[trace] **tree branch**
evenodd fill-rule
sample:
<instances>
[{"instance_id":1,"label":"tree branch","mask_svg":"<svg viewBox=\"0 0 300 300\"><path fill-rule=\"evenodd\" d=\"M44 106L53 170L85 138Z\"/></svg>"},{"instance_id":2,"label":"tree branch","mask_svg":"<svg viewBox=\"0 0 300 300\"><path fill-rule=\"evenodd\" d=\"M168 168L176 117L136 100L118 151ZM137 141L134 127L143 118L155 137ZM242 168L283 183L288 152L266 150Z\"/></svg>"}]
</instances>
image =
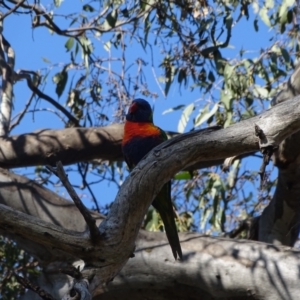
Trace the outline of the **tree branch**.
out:
<instances>
[{"instance_id":1,"label":"tree branch","mask_svg":"<svg viewBox=\"0 0 300 300\"><path fill-rule=\"evenodd\" d=\"M48 102L60 111L67 117L69 122L74 126L80 126L79 121L79 120L75 117L64 107L52 98L46 94L45 94L34 85L31 78L30 74L34 74L35 76L40 77L39 74L36 73L32 71L20 70L14 74L14 78L15 80L19 80L26 79L27 83L28 86L31 91L39 97L47 101Z\"/></svg>"},{"instance_id":2,"label":"tree branch","mask_svg":"<svg viewBox=\"0 0 300 300\"><path fill-rule=\"evenodd\" d=\"M97 295L93 300L115 300L124 299L124 295L133 300L141 299L140 295L147 295L148 299L164 300L169 299L199 299L203 300L220 299L235 299L239 300L252 299L268 299L272 300L293 299L298 299L299 292L298 277L299 270L300 252L286 247L277 247L267 244L242 240L233 240L203 236L196 233L180 234L181 243L186 259L181 263L173 261L169 250L167 241L163 233L142 232L137 239L137 245L134 259L129 260L116 278L104 288L99 288Z\"/></svg>"},{"instance_id":3,"label":"tree branch","mask_svg":"<svg viewBox=\"0 0 300 300\"><path fill-rule=\"evenodd\" d=\"M3 15L4 14L0 13L0 65L2 77L2 93L0 109L0 136L6 137L8 135L11 118L13 91L13 79L15 59L15 54L13 49L3 35ZM5 52L7 55L7 60L6 62Z\"/></svg>"},{"instance_id":4,"label":"tree branch","mask_svg":"<svg viewBox=\"0 0 300 300\"><path fill-rule=\"evenodd\" d=\"M7 168L40 165L48 165L55 166L56 162L60 160L65 165L83 161L87 161L95 159L108 160L122 160L121 142L123 137L123 125L119 124L114 124L106 127L88 128L70 128L59 130L41 130L36 132L4 138L0 138L0 167Z\"/></svg>"},{"instance_id":5,"label":"tree branch","mask_svg":"<svg viewBox=\"0 0 300 300\"><path fill-rule=\"evenodd\" d=\"M73 187L72 187L64 170L62 163L59 161L56 165L56 169L54 170L51 166L50 169L55 175L59 177L64 186L67 190L73 201L85 220L87 225L89 229L90 235L92 242L96 243L100 238L100 233L97 226L96 225L96 219L95 219L91 216L90 212L84 205L76 193Z\"/></svg>"},{"instance_id":6,"label":"tree branch","mask_svg":"<svg viewBox=\"0 0 300 300\"><path fill-rule=\"evenodd\" d=\"M33 291L39 295L42 299L47 300L55 300L52 296L43 290L38 286L32 283L27 279L22 277L15 273L14 275L19 283L23 285L24 287Z\"/></svg>"}]
</instances>

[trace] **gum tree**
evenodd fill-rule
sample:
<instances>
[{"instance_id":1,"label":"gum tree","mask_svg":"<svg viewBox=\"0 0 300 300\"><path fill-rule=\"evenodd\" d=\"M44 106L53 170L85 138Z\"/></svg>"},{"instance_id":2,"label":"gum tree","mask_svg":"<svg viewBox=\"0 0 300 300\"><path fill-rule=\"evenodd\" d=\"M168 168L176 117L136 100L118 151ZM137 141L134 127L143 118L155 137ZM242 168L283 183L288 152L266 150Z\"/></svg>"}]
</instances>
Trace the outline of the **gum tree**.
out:
<instances>
[{"instance_id":1,"label":"gum tree","mask_svg":"<svg viewBox=\"0 0 300 300\"><path fill-rule=\"evenodd\" d=\"M293 248L299 236L298 178L299 81L297 59L299 54L298 31L298 4L293 1L274 2L200 1L106 1L72 2L20 1L1 1L1 35L0 52L2 87L0 114L0 232L3 236L1 243L1 294L8 299L19 297L23 299L155 299L232 299L297 299L299 292L298 284L299 252ZM181 111L177 132L169 132L170 140L154 149L128 177L121 151L124 115L132 98L142 97L150 101L161 95L169 99L172 88L188 95L182 105L170 105L170 113ZM15 68L15 58L23 50L13 46L13 37L6 33L6 23L14 24L14 32L26 30L18 27L18 18L25 19L29 31L63 39L63 50L69 54L63 63L59 57L55 63L45 57L37 69ZM149 206L163 184L173 178L173 195L184 260L174 262L161 223L160 218ZM252 49L237 49L232 57L229 50L237 30L258 35L267 25L271 33L266 44L253 54ZM49 122L60 129L47 129L26 133L21 128L27 124L29 113L34 117L46 112ZM104 181L117 184L119 191L113 203L106 208L101 201L105 195L96 192L96 186ZM82 202L86 193L94 202L88 211ZM41 36L37 35L34 46L43 53ZM66 175L75 174L78 186ZM24 103L20 112L13 103ZM260 162L261 168L252 166L255 160ZM23 99L25 91L30 93L28 100ZM18 87L23 81L23 91L18 93ZM21 297L23 288L30 289ZM274 168L267 167L271 159ZM53 49L60 44L51 43Z\"/></svg>"}]
</instances>

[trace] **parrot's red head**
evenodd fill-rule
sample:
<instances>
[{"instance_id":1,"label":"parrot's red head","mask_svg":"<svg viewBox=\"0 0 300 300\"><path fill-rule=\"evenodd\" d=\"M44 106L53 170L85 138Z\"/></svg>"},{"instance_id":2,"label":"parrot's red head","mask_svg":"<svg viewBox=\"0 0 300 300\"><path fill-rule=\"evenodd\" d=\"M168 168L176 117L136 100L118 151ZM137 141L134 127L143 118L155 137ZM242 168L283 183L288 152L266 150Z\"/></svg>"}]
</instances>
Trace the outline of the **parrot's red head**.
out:
<instances>
[{"instance_id":1,"label":"parrot's red head","mask_svg":"<svg viewBox=\"0 0 300 300\"><path fill-rule=\"evenodd\" d=\"M129 108L128 113L126 116L126 120L128 121L135 122L146 122L153 123L153 115L151 107L148 102L142 99L134 99L132 103Z\"/></svg>"}]
</instances>

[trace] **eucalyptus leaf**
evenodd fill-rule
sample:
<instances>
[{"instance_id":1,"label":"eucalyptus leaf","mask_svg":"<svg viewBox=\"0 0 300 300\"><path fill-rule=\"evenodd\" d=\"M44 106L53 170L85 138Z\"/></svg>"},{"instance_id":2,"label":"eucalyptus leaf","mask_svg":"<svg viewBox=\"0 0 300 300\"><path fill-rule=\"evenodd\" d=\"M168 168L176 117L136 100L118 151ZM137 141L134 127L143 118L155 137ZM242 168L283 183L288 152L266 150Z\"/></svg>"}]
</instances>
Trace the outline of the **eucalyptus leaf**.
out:
<instances>
[{"instance_id":1,"label":"eucalyptus leaf","mask_svg":"<svg viewBox=\"0 0 300 300\"><path fill-rule=\"evenodd\" d=\"M192 103L187 106L186 105L185 109L184 109L178 124L178 131L179 133L183 133L189 120L190 116L193 111L195 107L193 103Z\"/></svg>"},{"instance_id":2,"label":"eucalyptus leaf","mask_svg":"<svg viewBox=\"0 0 300 300\"><path fill-rule=\"evenodd\" d=\"M63 1L64 0L54 0L54 5L57 7L59 7Z\"/></svg>"},{"instance_id":3,"label":"eucalyptus leaf","mask_svg":"<svg viewBox=\"0 0 300 300\"><path fill-rule=\"evenodd\" d=\"M174 178L176 180L188 180L192 179L192 177L190 173L191 172L185 171L183 172L181 172L175 175Z\"/></svg>"},{"instance_id":4,"label":"eucalyptus leaf","mask_svg":"<svg viewBox=\"0 0 300 300\"><path fill-rule=\"evenodd\" d=\"M210 111L209 110L209 105L206 105L204 109L200 110L200 111L199 115L195 118L195 122L194 127L195 127L199 126L205 122L214 115L217 111L219 107L219 103L216 103Z\"/></svg>"},{"instance_id":5,"label":"eucalyptus leaf","mask_svg":"<svg viewBox=\"0 0 300 300\"><path fill-rule=\"evenodd\" d=\"M65 44L65 47L68 53L70 50L71 50L74 45L74 38L72 37L70 37Z\"/></svg>"},{"instance_id":6,"label":"eucalyptus leaf","mask_svg":"<svg viewBox=\"0 0 300 300\"><path fill-rule=\"evenodd\" d=\"M65 69L61 72L56 74L53 78L53 82L56 83L56 89L55 91L59 98L61 96L64 91L68 78L68 74L66 70Z\"/></svg>"},{"instance_id":7,"label":"eucalyptus leaf","mask_svg":"<svg viewBox=\"0 0 300 300\"><path fill-rule=\"evenodd\" d=\"M263 22L269 27L271 27L271 24L270 19L268 15L268 11L266 7L262 7L259 12L259 14Z\"/></svg>"}]
</instances>

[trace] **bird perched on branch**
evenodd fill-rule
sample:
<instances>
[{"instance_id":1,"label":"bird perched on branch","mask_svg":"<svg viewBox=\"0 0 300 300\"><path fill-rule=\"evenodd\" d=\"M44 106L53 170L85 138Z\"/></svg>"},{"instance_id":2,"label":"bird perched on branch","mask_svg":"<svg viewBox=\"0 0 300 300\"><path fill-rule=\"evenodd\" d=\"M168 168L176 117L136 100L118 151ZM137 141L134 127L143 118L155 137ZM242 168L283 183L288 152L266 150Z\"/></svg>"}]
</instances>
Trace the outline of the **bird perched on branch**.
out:
<instances>
[{"instance_id":1,"label":"bird perched on branch","mask_svg":"<svg viewBox=\"0 0 300 300\"><path fill-rule=\"evenodd\" d=\"M122 148L125 160L130 170L132 170L146 154L159 144L167 140L167 135L163 130L153 124L153 112L148 102L142 99L135 99L132 103L126 116L126 121L124 129L124 137L122 143ZM181 260L182 258L182 252L180 244L176 225L174 217L175 217L171 198L171 182L167 182L152 203L153 207L158 211L163 221L167 237L169 241L175 260L178 255Z\"/></svg>"}]
</instances>

